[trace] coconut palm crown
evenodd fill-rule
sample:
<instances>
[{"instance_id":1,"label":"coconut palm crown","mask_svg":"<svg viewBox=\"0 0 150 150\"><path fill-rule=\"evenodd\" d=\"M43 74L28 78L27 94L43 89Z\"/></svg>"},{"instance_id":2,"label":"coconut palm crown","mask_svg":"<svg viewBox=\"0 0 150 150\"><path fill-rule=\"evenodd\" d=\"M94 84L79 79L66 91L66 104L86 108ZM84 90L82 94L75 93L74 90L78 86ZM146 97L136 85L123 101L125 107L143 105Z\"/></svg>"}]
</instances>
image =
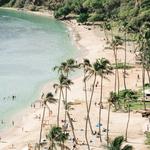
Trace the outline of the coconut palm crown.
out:
<instances>
[{"instance_id":1,"label":"coconut palm crown","mask_svg":"<svg viewBox=\"0 0 150 150\"><path fill-rule=\"evenodd\" d=\"M122 148L121 149L124 139L124 137L123 136L119 136L117 137L113 140L108 148L108 150L131 150L134 148L130 145L126 145Z\"/></svg>"}]
</instances>

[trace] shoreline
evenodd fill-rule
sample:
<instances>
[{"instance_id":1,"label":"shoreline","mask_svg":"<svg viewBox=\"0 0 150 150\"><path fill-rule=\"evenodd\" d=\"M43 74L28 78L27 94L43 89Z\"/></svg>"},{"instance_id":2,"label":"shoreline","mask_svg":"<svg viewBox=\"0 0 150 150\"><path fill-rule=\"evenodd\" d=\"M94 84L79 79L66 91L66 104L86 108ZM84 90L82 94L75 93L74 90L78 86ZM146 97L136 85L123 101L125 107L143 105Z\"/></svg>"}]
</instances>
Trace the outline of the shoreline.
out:
<instances>
[{"instance_id":1,"label":"shoreline","mask_svg":"<svg viewBox=\"0 0 150 150\"><path fill-rule=\"evenodd\" d=\"M3 147L1 148L1 144L3 144L4 142L4 148L5 147L10 147L11 150L11 144L6 144L6 146L5 145L7 142L7 140L5 138L9 137L10 138L14 136L9 136L9 133L16 134L17 132L21 132L18 130L22 130L22 126L24 126L24 118L26 121L26 116L30 116L31 117L30 115L34 113L35 114L36 114L40 113L42 108L35 110L33 110L29 107L25 107L27 108L24 108L18 112L19 114L16 113L12 116L9 118L15 122L15 127L12 127L14 126L2 130L0 136L1 140L0 141L0 150L4 150L3 149ZM77 31L75 31L71 24L65 21L60 21L65 24L65 25L68 29L69 35L70 33L70 38L72 41L74 46L80 51L82 50L82 46L77 42L81 39L78 38L79 34ZM52 12L48 12L32 11L25 9L21 10L16 8L2 7L0 7L0 9L11 10L19 12L21 12L37 16L47 17L54 18L53 14ZM39 97L36 98L39 99L40 99L40 95L44 92L46 94L49 90L49 85L53 83L53 81L50 81L40 86L41 91L40 89ZM79 78L80 77L77 77L72 80L75 80ZM22 118L23 116L23 120L21 121L20 121ZM40 127L34 127L37 129ZM80 56L77 56L77 60L79 57ZM85 52L86 51L82 52L85 53ZM24 144L27 145L27 144L28 143ZM36 99L35 102L37 101ZM34 137L33 139L35 140ZM23 147L25 146L20 146ZM82 55L84 55L83 53ZM20 150L19 148L18 150ZM33 119L33 116L32 117ZM39 124L40 126L40 123Z\"/></svg>"},{"instance_id":2,"label":"shoreline","mask_svg":"<svg viewBox=\"0 0 150 150\"><path fill-rule=\"evenodd\" d=\"M96 28L92 26L90 31L87 26L82 25L78 25L78 24L75 20L70 21L66 21L64 22L69 29L72 39L76 46L79 50L83 50L83 53L79 59L80 62L84 54L85 58L89 58L92 62L98 57L104 57L108 59L112 62L114 62L112 52L104 50L106 43L103 32ZM24 129L23 133L18 126L14 128L9 132L4 135L6 137L7 134L9 143L3 143L3 147L1 148L1 142L0 145L0 150L1 150L8 148L11 144L15 142L14 146L17 145L17 150L22 150L23 147L27 146L28 143L34 142L38 140L40 124L40 120L34 117L42 112L42 108L36 108L34 109L28 108L23 114L21 125L22 125ZM81 102L81 105L77 106L74 106L74 111L71 112L77 121L75 125L78 130L84 127L84 119L80 117L80 113L86 114L85 113L84 98L84 94L82 88L82 77L80 76L72 80L76 83L80 83L78 85L74 85L71 87L71 91L68 96L68 99L73 100L77 100ZM132 119L130 127L129 142L133 142L134 147L144 150L147 150L144 144L143 127L143 123L145 123L148 121L144 118L140 118L140 114L135 114L132 111L131 115ZM112 129L111 127L112 136L121 135L119 134L124 134L123 129L125 126L121 125L127 120L121 120L121 118L126 118L127 114L123 113L117 113L111 112L111 122ZM104 87L104 98L106 103L108 93L109 93L113 86L113 76L110 77L111 82L107 81L104 82L105 86ZM133 86L132 79L136 78L136 73L140 72L140 69L134 73L133 72L136 68L131 70L130 74L131 74L129 82L130 88L135 88L135 82ZM94 114L98 114L98 108L95 108L94 103L92 106L92 111L91 116L94 116L92 120L93 124L96 124L97 116ZM49 90L51 86L52 80L44 85L40 92L44 92L46 94ZM55 115L56 110L55 110L57 106L51 106L53 113L51 117L51 124L55 123L56 113ZM103 113L103 118L104 126L106 126L107 111L105 108L102 113ZM81 137L82 141L84 138L82 131L76 131L78 137ZM129 62L134 63L134 58L131 53L127 53L131 55L128 59ZM80 150L86 149L85 146L80 146L79 149ZM98 143L97 139L94 139L94 144ZM103 150L103 147L100 147L96 150ZM95 100L99 95L95 93ZM117 55L122 56L122 51ZM119 118L117 121L115 120L116 116ZM13 135L9 135L11 131L12 134ZM80 121L80 124L76 124ZM94 137L89 137L92 139ZM117 125L117 130L116 128ZM21 141L16 141L19 140Z\"/></svg>"},{"instance_id":3,"label":"shoreline","mask_svg":"<svg viewBox=\"0 0 150 150\"><path fill-rule=\"evenodd\" d=\"M52 11L45 11L47 10L39 11L31 11L27 9L22 8L24 9L10 7L0 7L0 9L11 10L21 12L29 13L29 14L41 16L46 17L50 17L54 18L53 13Z\"/></svg>"}]
</instances>

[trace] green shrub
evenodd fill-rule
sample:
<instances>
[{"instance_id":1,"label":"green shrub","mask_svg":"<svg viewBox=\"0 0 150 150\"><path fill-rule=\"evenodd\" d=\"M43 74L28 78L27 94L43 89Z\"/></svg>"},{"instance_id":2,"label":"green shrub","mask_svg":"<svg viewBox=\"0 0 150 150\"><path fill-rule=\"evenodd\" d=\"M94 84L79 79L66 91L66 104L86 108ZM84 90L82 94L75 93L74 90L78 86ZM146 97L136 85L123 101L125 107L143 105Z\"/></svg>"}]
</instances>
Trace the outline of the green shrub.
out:
<instances>
[{"instance_id":1,"label":"green shrub","mask_svg":"<svg viewBox=\"0 0 150 150\"><path fill-rule=\"evenodd\" d=\"M92 22L97 21L103 21L104 19L104 14L92 14L88 19L88 21Z\"/></svg>"},{"instance_id":2,"label":"green shrub","mask_svg":"<svg viewBox=\"0 0 150 150\"><path fill-rule=\"evenodd\" d=\"M146 139L145 144L150 145L150 132L146 132Z\"/></svg>"},{"instance_id":3,"label":"green shrub","mask_svg":"<svg viewBox=\"0 0 150 150\"><path fill-rule=\"evenodd\" d=\"M146 88L150 88L150 84L148 83L147 83L143 86Z\"/></svg>"},{"instance_id":4,"label":"green shrub","mask_svg":"<svg viewBox=\"0 0 150 150\"><path fill-rule=\"evenodd\" d=\"M17 0L14 5L14 7L21 8L23 8L25 3L25 0Z\"/></svg>"},{"instance_id":5,"label":"green shrub","mask_svg":"<svg viewBox=\"0 0 150 150\"><path fill-rule=\"evenodd\" d=\"M89 14L87 13L81 13L77 19L77 21L82 23L87 22L88 18L89 18Z\"/></svg>"},{"instance_id":6,"label":"green shrub","mask_svg":"<svg viewBox=\"0 0 150 150\"><path fill-rule=\"evenodd\" d=\"M128 64L125 65L124 63L118 63L117 66L114 64L113 65L114 69L124 69L125 66L125 69L130 69L135 67Z\"/></svg>"},{"instance_id":7,"label":"green shrub","mask_svg":"<svg viewBox=\"0 0 150 150\"><path fill-rule=\"evenodd\" d=\"M66 6L60 8L56 11L54 13L55 18L61 18L61 17L65 18L71 11L70 6L69 8L66 4Z\"/></svg>"},{"instance_id":8,"label":"green shrub","mask_svg":"<svg viewBox=\"0 0 150 150\"><path fill-rule=\"evenodd\" d=\"M9 7L13 7L16 1L17 0L12 0L6 5Z\"/></svg>"},{"instance_id":9,"label":"green shrub","mask_svg":"<svg viewBox=\"0 0 150 150\"><path fill-rule=\"evenodd\" d=\"M120 100L121 98L122 100L126 98L128 98L132 100L133 101L137 101L138 97L137 92L130 89L125 89L127 90L123 90L119 91L119 95L118 95Z\"/></svg>"},{"instance_id":10,"label":"green shrub","mask_svg":"<svg viewBox=\"0 0 150 150\"><path fill-rule=\"evenodd\" d=\"M30 5L26 7L31 11L36 11L36 6L32 5Z\"/></svg>"},{"instance_id":11,"label":"green shrub","mask_svg":"<svg viewBox=\"0 0 150 150\"><path fill-rule=\"evenodd\" d=\"M4 5L10 2L10 0L0 0L0 6Z\"/></svg>"}]
</instances>

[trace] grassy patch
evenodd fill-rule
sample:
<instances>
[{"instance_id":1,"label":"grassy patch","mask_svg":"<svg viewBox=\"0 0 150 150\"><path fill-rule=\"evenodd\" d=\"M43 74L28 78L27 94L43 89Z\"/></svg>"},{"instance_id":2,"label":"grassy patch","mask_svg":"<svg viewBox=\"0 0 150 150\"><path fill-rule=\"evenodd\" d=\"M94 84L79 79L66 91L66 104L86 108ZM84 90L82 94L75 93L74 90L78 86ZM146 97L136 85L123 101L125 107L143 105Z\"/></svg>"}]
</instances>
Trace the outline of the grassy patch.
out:
<instances>
[{"instance_id":1,"label":"grassy patch","mask_svg":"<svg viewBox=\"0 0 150 150\"><path fill-rule=\"evenodd\" d=\"M145 143L146 145L150 145L150 132L146 132L146 139Z\"/></svg>"},{"instance_id":2,"label":"grassy patch","mask_svg":"<svg viewBox=\"0 0 150 150\"><path fill-rule=\"evenodd\" d=\"M146 88L150 88L150 84L148 83L147 83L143 86Z\"/></svg>"},{"instance_id":3,"label":"grassy patch","mask_svg":"<svg viewBox=\"0 0 150 150\"><path fill-rule=\"evenodd\" d=\"M134 102L130 103L131 109L132 110L140 110L144 108L143 105L143 103L138 101L139 102Z\"/></svg>"},{"instance_id":4,"label":"grassy patch","mask_svg":"<svg viewBox=\"0 0 150 150\"><path fill-rule=\"evenodd\" d=\"M116 69L125 69L123 68L128 69L134 68L135 67L129 64L126 64L126 65L123 63L118 63L117 65L113 64L113 68Z\"/></svg>"},{"instance_id":5,"label":"grassy patch","mask_svg":"<svg viewBox=\"0 0 150 150\"><path fill-rule=\"evenodd\" d=\"M128 90L123 90L119 91L119 95L117 95L117 99L118 99L117 101L119 102L119 106L118 103L116 105L118 109L119 110L123 110L127 111L128 104L130 104L130 109L133 110L139 110L144 109L143 103L142 100L142 91L140 88L138 91L134 91L130 89L126 89ZM149 109L150 107L150 102L145 102L147 108Z\"/></svg>"}]
</instances>

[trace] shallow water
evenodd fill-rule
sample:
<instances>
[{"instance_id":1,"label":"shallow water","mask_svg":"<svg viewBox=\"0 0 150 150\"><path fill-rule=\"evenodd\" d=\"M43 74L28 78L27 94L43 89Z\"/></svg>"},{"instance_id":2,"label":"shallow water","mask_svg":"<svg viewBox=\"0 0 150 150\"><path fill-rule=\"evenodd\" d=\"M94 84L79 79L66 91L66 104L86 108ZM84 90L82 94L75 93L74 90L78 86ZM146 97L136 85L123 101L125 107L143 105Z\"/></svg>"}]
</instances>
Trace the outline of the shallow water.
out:
<instances>
[{"instance_id":1,"label":"shallow water","mask_svg":"<svg viewBox=\"0 0 150 150\"><path fill-rule=\"evenodd\" d=\"M14 113L19 112L19 110L28 106L37 98L39 90L42 85L49 80L54 80L55 76L54 72L52 71L52 67L59 63L67 58L73 57L77 56L77 51L70 39L69 35L68 30L63 23L47 17L42 17L15 11L9 10L0 9L0 120L3 120L7 123L3 125L0 123L1 127L5 126L9 126L8 120ZM13 95L16 96L15 100L11 100Z\"/></svg>"}]
</instances>

